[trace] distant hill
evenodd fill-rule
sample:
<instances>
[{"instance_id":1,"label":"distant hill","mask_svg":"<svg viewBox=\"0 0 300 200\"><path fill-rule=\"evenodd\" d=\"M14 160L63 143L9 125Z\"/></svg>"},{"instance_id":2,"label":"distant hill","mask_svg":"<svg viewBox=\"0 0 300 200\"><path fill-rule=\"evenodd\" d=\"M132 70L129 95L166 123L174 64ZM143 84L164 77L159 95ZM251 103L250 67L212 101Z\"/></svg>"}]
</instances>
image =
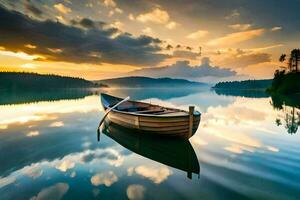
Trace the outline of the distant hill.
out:
<instances>
[{"instance_id":1,"label":"distant hill","mask_svg":"<svg viewBox=\"0 0 300 200\"><path fill-rule=\"evenodd\" d=\"M53 89L57 89L64 88L62 89L73 88L79 88L100 87L104 87L105 85L96 84L90 81L80 78L69 77L56 75L44 75L35 73L17 72L0 72L0 90L38 90Z\"/></svg>"},{"instance_id":2,"label":"distant hill","mask_svg":"<svg viewBox=\"0 0 300 200\"><path fill-rule=\"evenodd\" d=\"M213 88L216 89L221 89L240 90L265 90L271 86L272 84L272 80L270 79L266 79L264 80L252 80L238 81L224 82L220 82L216 84Z\"/></svg>"},{"instance_id":3,"label":"distant hill","mask_svg":"<svg viewBox=\"0 0 300 200\"><path fill-rule=\"evenodd\" d=\"M186 87L192 87L207 86L207 84L198 82L194 82L183 79L162 78L158 78L142 77L133 76L131 77L125 77L109 79L94 81L95 83L108 85L111 87L118 87L137 88L144 87L151 88L155 88Z\"/></svg>"}]
</instances>

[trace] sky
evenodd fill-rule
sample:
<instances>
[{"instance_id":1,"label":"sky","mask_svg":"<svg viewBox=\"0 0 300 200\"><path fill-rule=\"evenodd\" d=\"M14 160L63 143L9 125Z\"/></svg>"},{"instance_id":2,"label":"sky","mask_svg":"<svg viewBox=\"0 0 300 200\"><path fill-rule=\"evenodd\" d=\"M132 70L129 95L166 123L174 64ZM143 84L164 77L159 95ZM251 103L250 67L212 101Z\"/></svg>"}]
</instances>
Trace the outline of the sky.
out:
<instances>
[{"instance_id":1,"label":"sky","mask_svg":"<svg viewBox=\"0 0 300 200\"><path fill-rule=\"evenodd\" d=\"M294 48L300 48L300 0L187 0L183 1L177 0L168 1L164 0L29 0L0 0L0 71L27 71L48 74L57 74L85 78L89 80L97 80L122 76L142 76L183 78L196 81L215 82L222 80L234 80L271 78L275 70L281 65L277 60L282 53L288 54Z\"/></svg>"}]
</instances>

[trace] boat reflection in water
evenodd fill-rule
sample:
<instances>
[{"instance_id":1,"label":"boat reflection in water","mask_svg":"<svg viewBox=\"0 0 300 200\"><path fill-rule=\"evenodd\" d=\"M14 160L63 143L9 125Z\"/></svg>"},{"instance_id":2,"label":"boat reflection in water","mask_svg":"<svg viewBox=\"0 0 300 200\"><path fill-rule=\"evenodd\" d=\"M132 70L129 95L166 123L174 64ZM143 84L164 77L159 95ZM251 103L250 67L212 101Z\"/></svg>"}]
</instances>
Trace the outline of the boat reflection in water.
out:
<instances>
[{"instance_id":1,"label":"boat reflection in water","mask_svg":"<svg viewBox=\"0 0 300 200\"><path fill-rule=\"evenodd\" d=\"M198 160L194 150L192 146L188 140L184 140L177 138L173 137L173 138L147 134L142 134L136 130L132 129L125 128L121 126L111 122L107 123L107 119L102 128L102 133L103 133L114 140L121 145L131 151L150 159L169 166L175 168L182 170L186 172L188 178L192 179L192 173L198 174L198 178L200 173L200 168Z\"/></svg>"}]
</instances>

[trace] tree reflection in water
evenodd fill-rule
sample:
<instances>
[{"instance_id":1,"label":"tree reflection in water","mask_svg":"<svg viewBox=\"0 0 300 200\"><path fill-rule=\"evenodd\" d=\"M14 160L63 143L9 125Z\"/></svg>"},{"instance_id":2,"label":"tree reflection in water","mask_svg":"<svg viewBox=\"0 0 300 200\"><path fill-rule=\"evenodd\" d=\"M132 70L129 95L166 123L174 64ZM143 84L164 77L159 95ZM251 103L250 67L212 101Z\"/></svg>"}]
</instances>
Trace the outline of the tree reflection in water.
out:
<instances>
[{"instance_id":1,"label":"tree reflection in water","mask_svg":"<svg viewBox=\"0 0 300 200\"><path fill-rule=\"evenodd\" d=\"M278 125L276 126L280 126L284 123L285 123L285 127L288 133L291 134L296 134L300 125L300 99L299 95L293 96L278 96L274 95L273 97L272 95L272 101L271 103L274 108L274 109L282 111L282 112L274 122Z\"/></svg>"}]
</instances>

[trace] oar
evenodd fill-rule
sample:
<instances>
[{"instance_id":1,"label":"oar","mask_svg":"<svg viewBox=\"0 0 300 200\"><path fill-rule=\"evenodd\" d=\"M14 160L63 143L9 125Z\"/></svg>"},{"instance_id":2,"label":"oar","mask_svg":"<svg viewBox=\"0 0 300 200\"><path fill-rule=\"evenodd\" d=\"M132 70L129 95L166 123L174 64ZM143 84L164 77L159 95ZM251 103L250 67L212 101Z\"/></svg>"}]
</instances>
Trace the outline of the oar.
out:
<instances>
[{"instance_id":1,"label":"oar","mask_svg":"<svg viewBox=\"0 0 300 200\"><path fill-rule=\"evenodd\" d=\"M105 114L99 124L97 131L97 138L99 142L100 139L100 128L105 119L109 113L111 111L121 104L129 100L130 98L130 96L127 97L118 103L116 104L112 107L108 109L107 110Z\"/></svg>"}]
</instances>

